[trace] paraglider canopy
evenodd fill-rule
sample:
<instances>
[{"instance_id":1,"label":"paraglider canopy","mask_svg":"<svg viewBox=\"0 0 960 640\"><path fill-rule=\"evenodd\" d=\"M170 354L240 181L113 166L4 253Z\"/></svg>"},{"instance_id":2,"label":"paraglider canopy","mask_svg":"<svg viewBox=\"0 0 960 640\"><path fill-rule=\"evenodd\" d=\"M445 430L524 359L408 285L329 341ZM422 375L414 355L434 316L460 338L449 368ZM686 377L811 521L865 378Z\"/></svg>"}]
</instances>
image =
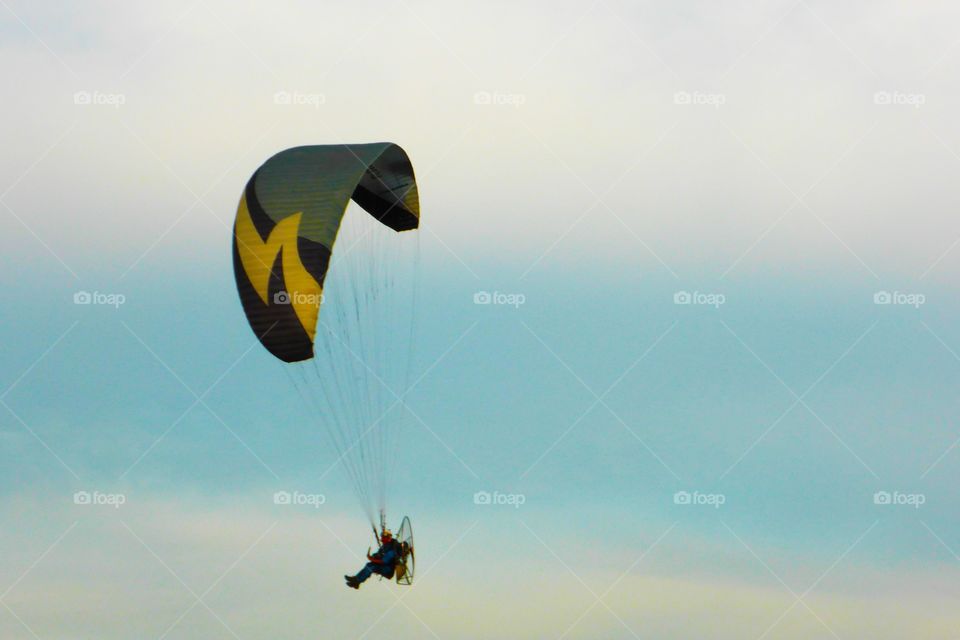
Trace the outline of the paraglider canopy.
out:
<instances>
[{"instance_id":1,"label":"paraglider canopy","mask_svg":"<svg viewBox=\"0 0 960 640\"><path fill-rule=\"evenodd\" d=\"M234 271L239 294L247 319L261 343L276 357L286 362L295 362L311 358L324 282L333 248L347 205L351 198L383 225L399 232L418 228L419 221L419 200L412 166L404 150L391 142L354 145L323 145L295 147L281 152L268 159L249 179L238 207L233 237Z\"/></svg>"},{"instance_id":2,"label":"paraglider canopy","mask_svg":"<svg viewBox=\"0 0 960 640\"><path fill-rule=\"evenodd\" d=\"M290 381L305 403L309 420L327 434L337 455L332 464L343 465L372 526L376 529L375 514L385 508L390 474L398 459L398 432L406 419L405 395L408 391L413 350L419 234L400 233L419 228L420 214L417 186L409 157L396 143L303 146L287 149L269 158L249 177L238 204L232 240L234 273L239 297L247 320L258 340L281 364ZM347 211L351 199L364 211Z\"/></svg>"}]
</instances>

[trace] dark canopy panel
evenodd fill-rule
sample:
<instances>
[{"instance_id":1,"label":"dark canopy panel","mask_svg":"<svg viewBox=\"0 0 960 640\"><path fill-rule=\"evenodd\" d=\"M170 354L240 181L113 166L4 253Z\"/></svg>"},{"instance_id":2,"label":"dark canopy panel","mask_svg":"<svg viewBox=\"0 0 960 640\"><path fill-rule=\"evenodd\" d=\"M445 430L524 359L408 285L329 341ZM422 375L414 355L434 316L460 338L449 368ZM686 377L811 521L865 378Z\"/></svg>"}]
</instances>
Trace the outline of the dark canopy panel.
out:
<instances>
[{"instance_id":1,"label":"dark canopy panel","mask_svg":"<svg viewBox=\"0 0 960 640\"><path fill-rule=\"evenodd\" d=\"M419 200L412 166L404 150L391 142L353 145L325 145L296 147L280 152L266 161L248 181L237 210L233 239L234 270L239 294L247 318L256 336L269 351L284 362L295 362L313 357L313 345L325 278L335 243L347 205L351 199L387 227L399 232L418 228L419 221Z\"/></svg>"}]
</instances>

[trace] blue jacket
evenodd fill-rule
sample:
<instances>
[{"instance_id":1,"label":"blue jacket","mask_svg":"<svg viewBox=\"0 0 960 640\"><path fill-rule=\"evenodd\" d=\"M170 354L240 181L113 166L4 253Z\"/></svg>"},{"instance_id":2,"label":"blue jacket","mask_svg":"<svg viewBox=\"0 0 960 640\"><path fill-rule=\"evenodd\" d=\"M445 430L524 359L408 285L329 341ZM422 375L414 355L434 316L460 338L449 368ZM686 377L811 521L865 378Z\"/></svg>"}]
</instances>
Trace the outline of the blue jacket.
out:
<instances>
[{"instance_id":1,"label":"blue jacket","mask_svg":"<svg viewBox=\"0 0 960 640\"><path fill-rule=\"evenodd\" d=\"M399 542L392 540L381 546L373 556L373 563L392 566L397 564L400 559L402 548Z\"/></svg>"}]
</instances>

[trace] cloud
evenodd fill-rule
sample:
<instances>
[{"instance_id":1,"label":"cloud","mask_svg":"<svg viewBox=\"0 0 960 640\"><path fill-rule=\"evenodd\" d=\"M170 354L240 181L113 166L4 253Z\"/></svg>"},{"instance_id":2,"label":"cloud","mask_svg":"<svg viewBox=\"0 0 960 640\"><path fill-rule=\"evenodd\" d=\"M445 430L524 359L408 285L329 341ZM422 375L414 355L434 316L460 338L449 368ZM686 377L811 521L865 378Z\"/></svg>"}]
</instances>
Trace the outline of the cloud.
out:
<instances>
[{"instance_id":1,"label":"cloud","mask_svg":"<svg viewBox=\"0 0 960 640\"><path fill-rule=\"evenodd\" d=\"M947 593L911 592L910 583L919 577L906 569L882 572L861 566L837 566L828 580L796 606L789 590L759 567L756 579L744 580L743 575L664 575L662 563L683 553L682 546L695 540L666 540L652 566L645 560L637 565L619 548L597 549L597 558L586 566L569 556L574 574L519 526L506 529L488 522L460 528L456 519L418 528L419 580L411 590L373 580L357 594L342 587L340 576L357 569L369 537L358 520L346 514L304 512L255 504L254 500L240 497L234 506L164 499L132 500L121 508L69 506L50 500L3 502L2 515L17 526L4 528L2 543L7 552L3 581L14 585L4 601L39 637L97 637L103 639L159 636L172 627L172 637L203 638L233 630L242 637L280 637L304 633L354 638L373 626L372 637L419 638L430 628L441 637L474 638L492 637L531 638L560 635L568 630L571 638L621 637L625 626L648 638L671 638L678 634L730 638L758 635L775 623L777 637L804 638L833 629L842 637L862 632L878 638L941 634L960 621ZM561 533L548 538L561 558L580 543ZM4 637L27 636L24 627L14 618L0 619ZM851 583L840 590L831 587L837 576ZM527 552L512 553L518 541ZM808 584L791 587L801 594Z\"/></svg>"},{"instance_id":2,"label":"cloud","mask_svg":"<svg viewBox=\"0 0 960 640\"><path fill-rule=\"evenodd\" d=\"M561 238L549 260L581 265L579 250L660 266L650 250L669 265L778 263L805 269L807 262L919 274L944 253L959 230L943 212L956 203L951 181L938 168L951 161L953 89L942 72L949 40L934 38L928 51L894 37L907 21L896 3L827 9L818 19L806 8L774 6L766 12L702 4L694 15L661 5L643 13L627 2L602 3L587 11L575 3L560 3L549 12L513 6L506 21L500 5L474 5L454 12L438 1L416 4L237 8L232 2L164 8L135 3L94 21L78 9L75 29L58 28L43 8L14 7L51 48L47 52L11 18L2 28L14 35L0 68L16 79L17 95L3 105L5 120L19 123L7 141L6 173L27 175L5 199L68 264L103 252L130 263L164 234L155 253L206 253L220 242L245 179L260 162L281 148L307 143L396 139L411 153L423 184L425 220L451 249L468 256L482 255L492 242L512 256L542 251ZM911 29L942 35L942 15L917 8ZM14 223L4 236L24 239L17 251L45 252L28 233ZM922 106L874 100L877 93L925 96ZM76 92L124 99L76 104ZM323 99L277 102L278 91ZM898 75L882 73L895 62Z\"/></svg>"}]
</instances>

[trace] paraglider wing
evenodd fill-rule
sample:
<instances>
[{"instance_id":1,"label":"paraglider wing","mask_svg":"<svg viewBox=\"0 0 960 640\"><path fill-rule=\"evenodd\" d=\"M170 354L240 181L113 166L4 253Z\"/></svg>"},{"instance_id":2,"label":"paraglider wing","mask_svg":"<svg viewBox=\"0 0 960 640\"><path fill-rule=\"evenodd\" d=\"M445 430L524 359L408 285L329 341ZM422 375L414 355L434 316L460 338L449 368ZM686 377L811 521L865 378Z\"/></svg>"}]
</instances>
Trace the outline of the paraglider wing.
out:
<instances>
[{"instance_id":1,"label":"paraglider wing","mask_svg":"<svg viewBox=\"0 0 960 640\"><path fill-rule=\"evenodd\" d=\"M376 528L376 513L385 511L391 471L399 459L398 434L407 419L403 393L409 386L415 332L418 234L398 233L419 228L420 216L418 190L410 160L404 150L392 143L304 146L284 150L265 161L249 179L239 200L232 239L234 274L244 314L259 341L272 354L307 408L308 423L318 427L328 438L372 526ZM359 206L347 211L351 199Z\"/></svg>"},{"instance_id":2,"label":"paraglider wing","mask_svg":"<svg viewBox=\"0 0 960 640\"><path fill-rule=\"evenodd\" d=\"M274 356L286 362L297 362L311 358L323 288L335 241L348 203L352 199L385 226L397 231L416 229L419 224L418 193L411 163L403 150L392 142L354 145L325 145L296 147L281 152L268 159L249 179L238 206L233 236L233 258L236 283L246 317L258 339Z\"/></svg>"}]
</instances>

